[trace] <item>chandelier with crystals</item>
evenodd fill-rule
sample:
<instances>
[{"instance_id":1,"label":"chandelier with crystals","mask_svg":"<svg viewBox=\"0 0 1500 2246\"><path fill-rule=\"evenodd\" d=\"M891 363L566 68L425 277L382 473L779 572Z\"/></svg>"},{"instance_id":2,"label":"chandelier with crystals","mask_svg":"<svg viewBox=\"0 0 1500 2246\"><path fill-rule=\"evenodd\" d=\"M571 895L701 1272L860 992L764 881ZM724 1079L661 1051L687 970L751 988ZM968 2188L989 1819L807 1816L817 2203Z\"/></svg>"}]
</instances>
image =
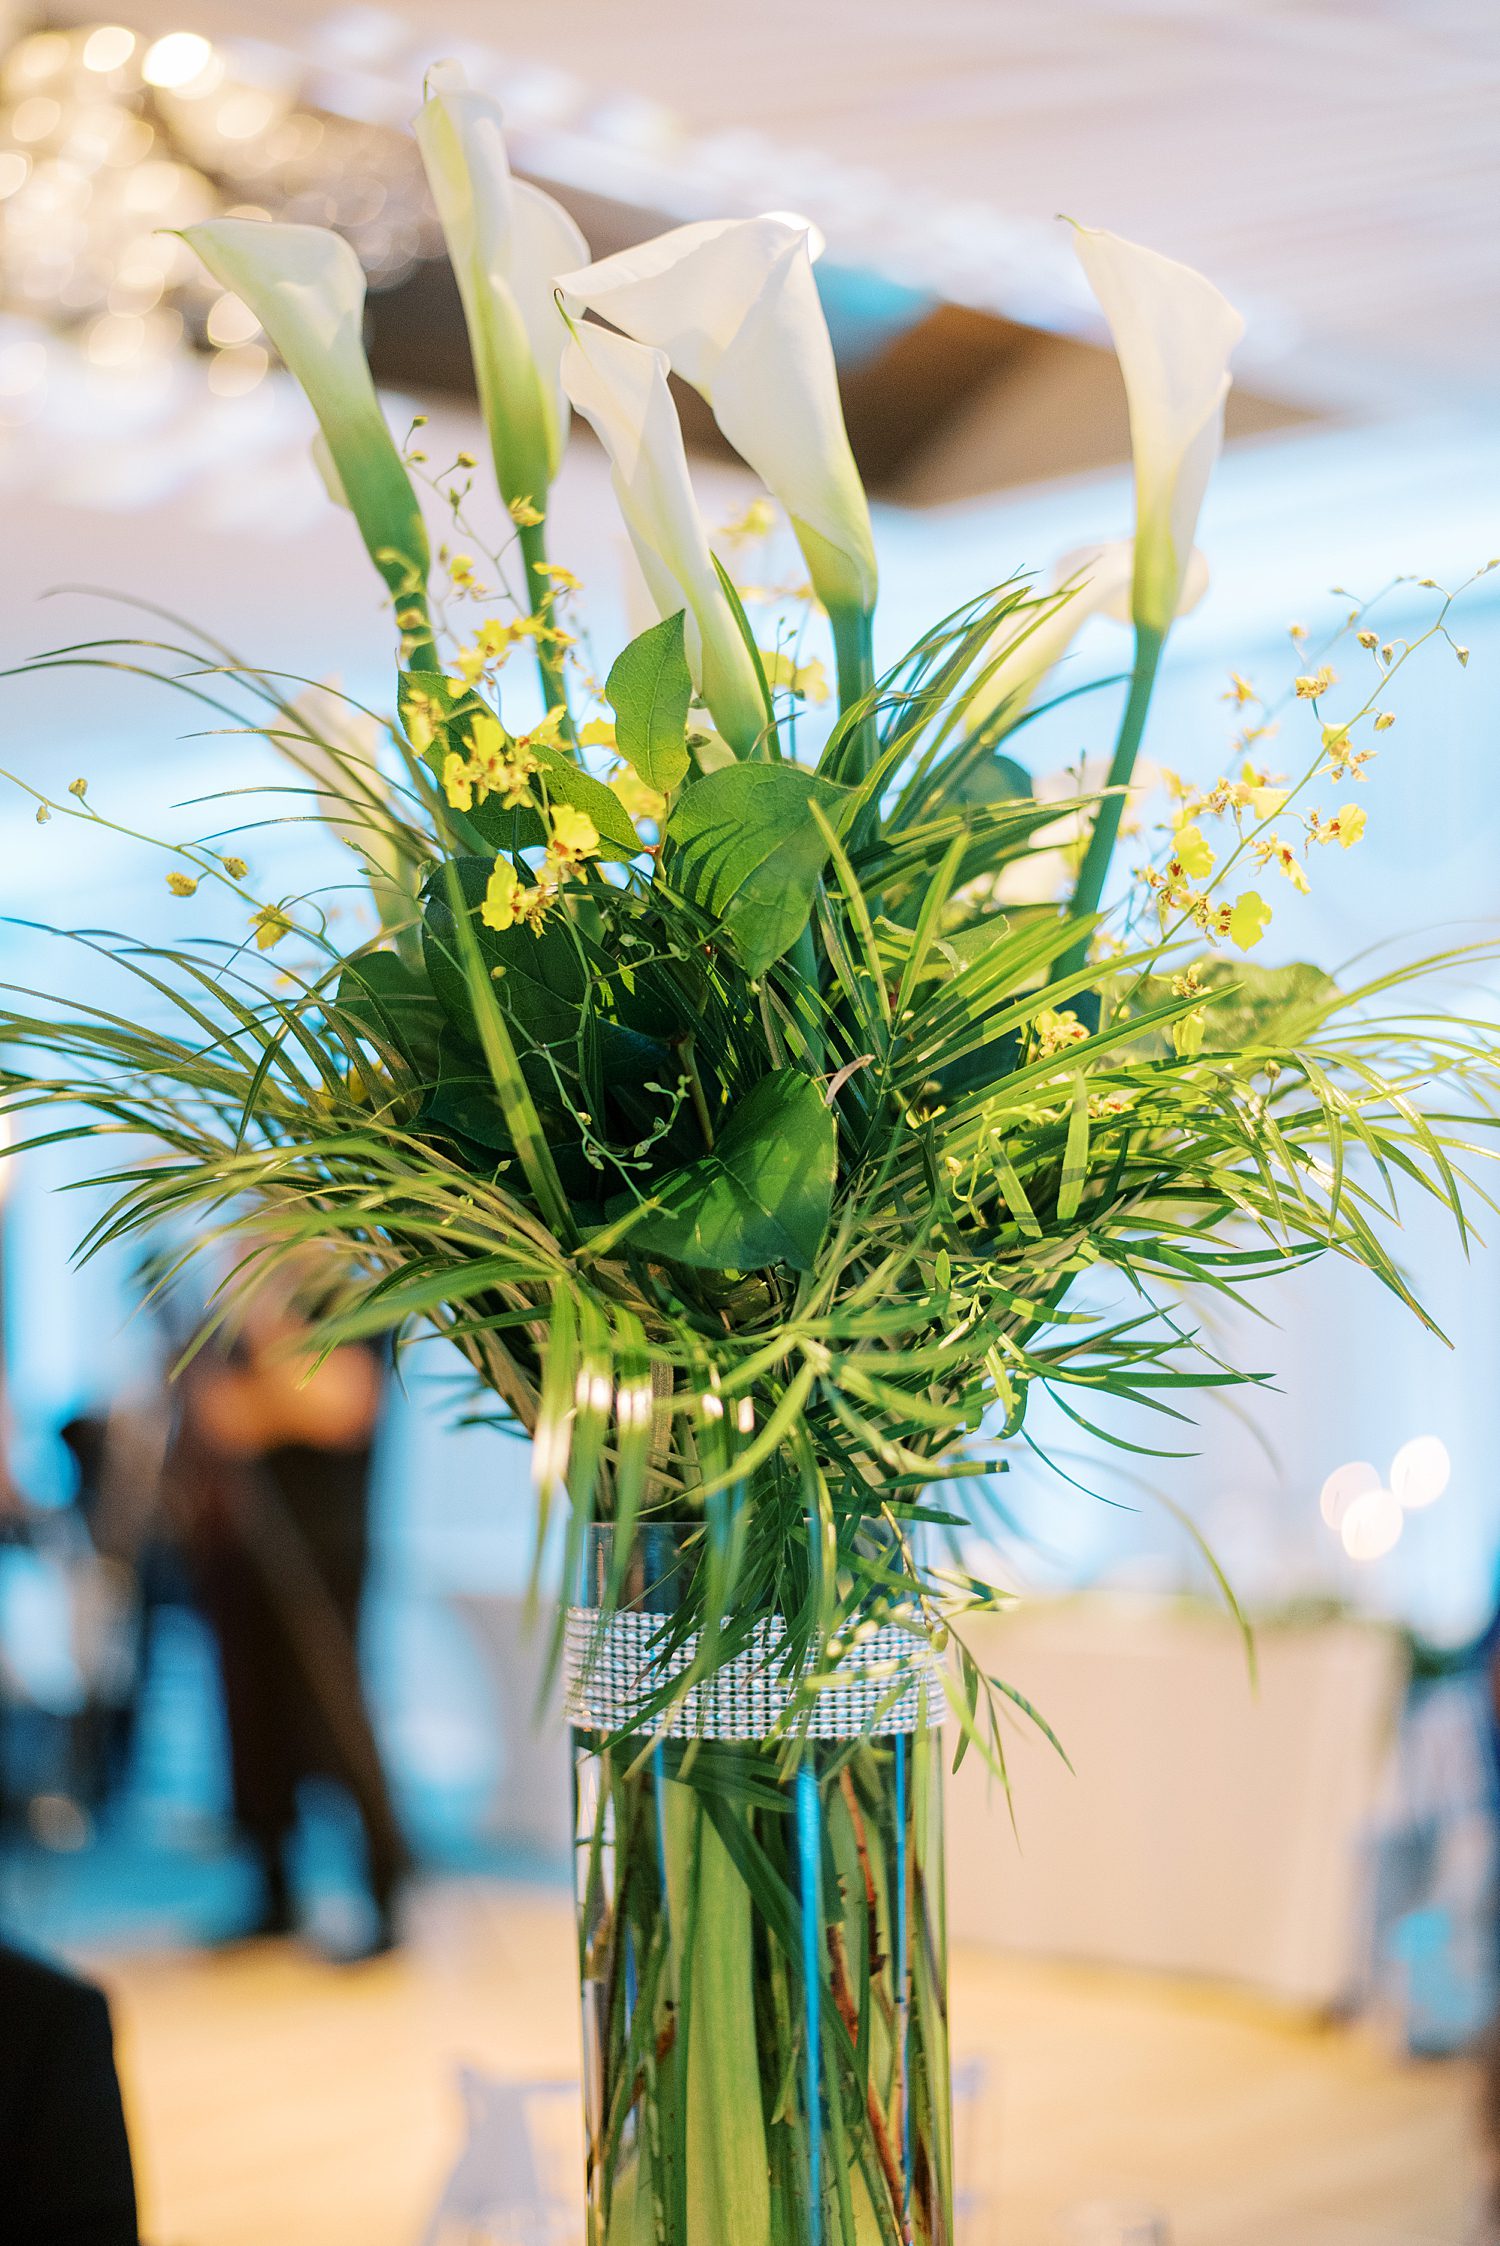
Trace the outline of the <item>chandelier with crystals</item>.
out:
<instances>
[{"instance_id":1,"label":"chandelier with crystals","mask_svg":"<svg viewBox=\"0 0 1500 2246\"><path fill-rule=\"evenodd\" d=\"M152 40L118 23L32 29L0 57L0 315L11 316L0 389L20 403L32 375L39 383L49 335L64 335L95 368L138 369L186 344L208 352L208 384L221 395L239 395L258 385L271 363L257 322L238 298L205 285L199 263L174 230L213 214L258 215L332 226L350 238L375 290L397 285L435 246L435 227L413 141L395 126L329 113L308 102L296 57L251 44L216 45L198 33L178 30Z\"/></svg>"}]
</instances>

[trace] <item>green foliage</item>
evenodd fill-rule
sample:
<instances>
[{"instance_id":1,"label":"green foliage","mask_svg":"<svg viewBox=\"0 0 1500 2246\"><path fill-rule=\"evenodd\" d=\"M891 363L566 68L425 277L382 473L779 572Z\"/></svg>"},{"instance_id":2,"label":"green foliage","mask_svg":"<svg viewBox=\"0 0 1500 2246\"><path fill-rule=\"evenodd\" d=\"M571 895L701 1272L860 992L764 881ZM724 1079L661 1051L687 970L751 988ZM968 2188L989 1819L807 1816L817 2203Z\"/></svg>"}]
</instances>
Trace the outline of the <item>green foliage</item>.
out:
<instances>
[{"instance_id":1,"label":"green foliage","mask_svg":"<svg viewBox=\"0 0 1500 2246\"><path fill-rule=\"evenodd\" d=\"M529 747L540 763L542 787L548 804L567 803L590 816L601 840L600 858L625 865L640 855L640 839L615 794L591 773L581 768L572 758L543 742L532 742ZM513 854L543 842L544 831L533 812L507 811L493 800L478 811L473 823L487 846Z\"/></svg>"},{"instance_id":2,"label":"green foliage","mask_svg":"<svg viewBox=\"0 0 1500 2246\"><path fill-rule=\"evenodd\" d=\"M630 642L613 663L604 692L616 715L616 741L620 752L647 785L666 794L676 787L688 771L687 723L693 688L685 651L685 611L678 611Z\"/></svg>"},{"instance_id":3,"label":"green foliage","mask_svg":"<svg viewBox=\"0 0 1500 2246\"><path fill-rule=\"evenodd\" d=\"M369 1044L408 1075L414 1088L435 1083L439 1069L439 1054L443 1026L439 1003L427 975L394 953L378 951L360 954L344 966L337 985L335 1010L358 1038Z\"/></svg>"},{"instance_id":4,"label":"green foliage","mask_svg":"<svg viewBox=\"0 0 1500 2246\"><path fill-rule=\"evenodd\" d=\"M712 1150L671 1173L630 1228L629 1241L634 1252L709 1271L747 1272L782 1263L799 1272L814 1272L829 1220L835 1182L837 1135L834 1118L814 1081L793 1068L763 1078L729 1115Z\"/></svg>"},{"instance_id":5,"label":"green foliage","mask_svg":"<svg viewBox=\"0 0 1500 2246\"><path fill-rule=\"evenodd\" d=\"M50 1006L15 991L0 1022L3 1097L21 1141L91 1134L110 1203L83 1246L180 1236L230 1259L237 1287L316 1248L334 1269L322 1345L373 1333L442 1335L533 1445L542 1506L565 1505L572 1554L592 1518L687 1517L706 1559L680 1617L709 1665L734 1658L771 1605L815 1694L842 1625L859 1614L952 1631L999 1596L913 1541L916 1528L979 1515L1040 1391L1090 1438L1134 1459L1183 1446L1202 1395L1257 1379L1215 1354L1200 1315L1328 1253L1355 1262L1425 1319L1390 1246L1405 1203L1431 1200L1466 1234L1498 1080L1492 1027L1418 995L1418 977L1470 974L1483 947L1337 986L1315 966L1268 970L1150 921L1108 958L1070 959L1094 927L1046 906L1006 906L995 884L1081 802L1038 802L992 720L968 721L992 642L1036 605L1014 584L950 617L836 719L817 772L768 731L763 761L688 764L677 618L635 644L611 675L621 747L668 797L659 851L644 846L618 797L561 736L538 740L530 801L451 803L444 768L483 737L519 753L489 694L434 673L402 676L378 771L341 756L332 721L220 647L99 645L47 659L164 675L217 724L283 742L408 906L373 948L304 905L265 958L237 941L153 949L89 938L139 989L139 1003ZM550 892L536 924L485 911L497 867L539 881L557 804L589 813L603 846ZM1000 1765L1002 1685L959 1654L955 1706L964 1734ZM263 912L214 839L170 861ZM97 818L92 802L60 794L55 817ZM1105 1314L1089 1304L1113 1275L1123 1301Z\"/></svg>"},{"instance_id":6,"label":"green foliage","mask_svg":"<svg viewBox=\"0 0 1500 2246\"><path fill-rule=\"evenodd\" d=\"M834 816L844 793L835 784L792 763L742 763L707 775L682 794L667 823L662 878L723 931L746 975L755 979L792 948L809 921L816 886L828 856L828 843L810 813L814 804Z\"/></svg>"}]
</instances>

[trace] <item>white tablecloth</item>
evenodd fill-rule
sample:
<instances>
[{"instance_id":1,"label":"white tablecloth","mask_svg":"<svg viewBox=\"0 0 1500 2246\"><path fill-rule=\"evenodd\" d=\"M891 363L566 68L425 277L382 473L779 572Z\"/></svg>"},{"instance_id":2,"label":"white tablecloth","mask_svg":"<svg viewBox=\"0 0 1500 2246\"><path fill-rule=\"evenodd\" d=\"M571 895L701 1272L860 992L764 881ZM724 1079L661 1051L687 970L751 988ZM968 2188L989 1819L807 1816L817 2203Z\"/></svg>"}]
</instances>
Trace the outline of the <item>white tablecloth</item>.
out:
<instances>
[{"instance_id":1,"label":"white tablecloth","mask_svg":"<svg viewBox=\"0 0 1500 2246\"><path fill-rule=\"evenodd\" d=\"M1268 1627L1258 1633L1259 1691L1251 1688L1240 1636L1226 1619L1183 1606L1076 1600L1028 1608L977 1626L970 1642L983 1667L1013 1685L1043 1713L1070 1757L1074 1773L1018 1713L1005 1732L1019 1839L1013 1837L1003 1792L972 1751L948 1789L950 1934L1028 1953L1147 1967L1239 1982L1312 2007L1332 2006L1351 1991L1364 1940L1365 1841L1404 1683L1404 1656L1394 1632L1352 1621Z\"/></svg>"}]
</instances>

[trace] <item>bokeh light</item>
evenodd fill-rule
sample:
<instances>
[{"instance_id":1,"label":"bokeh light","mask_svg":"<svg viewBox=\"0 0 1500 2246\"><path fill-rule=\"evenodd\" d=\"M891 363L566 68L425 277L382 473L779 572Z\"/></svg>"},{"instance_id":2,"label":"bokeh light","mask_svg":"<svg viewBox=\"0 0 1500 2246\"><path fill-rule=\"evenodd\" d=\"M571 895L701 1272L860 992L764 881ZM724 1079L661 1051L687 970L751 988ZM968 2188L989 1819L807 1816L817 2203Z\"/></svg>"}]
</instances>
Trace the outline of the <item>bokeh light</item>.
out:
<instances>
[{"instance_id":1,"label":"bokeh light","mask_svg":"<svg viewBox=\"0 0 1500 2246\"><path fill-rule=\"evenodd\" d=\"M1369 1461L1352 1461L1338 1467L1326 1478L1320 1493L1320 1512L1328 1528L1339 1531L1350 1504L1363 1494L1381 1489L1381 1479L1377 1469Z\"/></svg>"},{"instance_id":2,"label":"bokeh light","mask_svg":"<svg viewBox=\"0 0 1500 2246\"><path fill-rule=\"evenodd\" d=\"M142 64L142 76L147 84L160 89L181 91L202 75L213 60L213 50L209 41L200 34L176 31L159 38L148 50Z\"/></svg>"},{"instance_id":3,"label":"bokeh light","mask_svg":"<svg viewBox=\"0 0 1500 2246\"><path fill-rule=\"evenodd\" d=\"M1403 1507L1410 1509L1422 1508L1435 1502L1448 1487L1452 1472L1451 1459L1446 1446L1438 1436L1426 1435L1414 1438L1399 1448L1391 1465L1389 1486Z\"/></svg>"},{"instance_id":4,"label":"bokeh light","mask_svg":"<svg viewBox=\"0 0 1500 2246\"><path fill-rule=\"evenodd\" d=\"M100 74L111 74L128 62L136 47L136 35L124 26L102 25L92 31L84 43L81 60L85 69Z\"/></svg>"},{"instance_id":5,"label":"bokeh light","mask_svg":"<svg viewBox=\"0 0 1500 2246\"><path fill-rule=\"evenodd\" d=\"M1339 1531L1344 1550L1352 1561L1367 1562L1381 1558L1393 1550L1403 1532L1406 1516L1399 1500L1389 1489L1377 1487L1353 1497L1344 1511Z\"/></svg>"}]
</instances>

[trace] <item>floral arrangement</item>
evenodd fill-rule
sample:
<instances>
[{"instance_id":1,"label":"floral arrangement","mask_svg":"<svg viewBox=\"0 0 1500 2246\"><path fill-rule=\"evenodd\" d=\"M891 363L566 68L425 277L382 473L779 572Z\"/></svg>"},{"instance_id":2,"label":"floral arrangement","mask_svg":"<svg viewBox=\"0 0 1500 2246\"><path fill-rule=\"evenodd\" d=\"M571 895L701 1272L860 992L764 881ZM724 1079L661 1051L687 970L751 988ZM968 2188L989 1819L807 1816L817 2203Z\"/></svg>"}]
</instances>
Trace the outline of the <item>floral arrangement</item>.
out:
<instances>
[{"instance_id":1,"label":"floral arrangement","mask_svg":"<svg viewBox=\"0 0 1500 2246\"><path fill-rule=\"evenodd\" d=\"M1203 584L1193 533L1221 435L1238 315L1202 276L1102 231L1073 231L1122 363L1135 451L1135 537L982 592L878 673L871 642L878 567L804 229L779 219L690 225L595 265L567 214L508 171L494 104L436 75L415 128L463 299L504 535L485 530L476 457L428 462L421 420L397 446L362 353L363 278L349 246L319 229L221 218L186 233L213 276L250 306L314 407L323 469L390 591L399 650L393 710L361 715L203 644L157 645L157 665L216 716L274 739L356 855L378 925L345 941L317 899L265 898L221 839L175 844L167 883L185 909L211 885L239 900L240 940L115 953L150 992L144 1023L90 1006L4 1014L5 1104L22 1118L78 1102L114 1198L92 1245L192 1221L196 1240L239 1243L216 1317L266 1268L318 1244L338 1267L321 1341L437 1330L532 1449L542 1530L565 1507L568 1580L587 1572L597 1523L614 1528L593 1607L628 1605L640 1535L666 1522L690 1549L631 1732L660 1744L688 1699L750 1657L773 1662L783 1690L767 1751L780 1774L808 1766L817 1712L870 1632L938 1650L959 1736L1002 1765L1007 1688L970 1654L964 1620L1004 1595L968 1572L952 1536L976 1516L1039 1388L1092 1431L1104 1399L1171 1415L1240 1378L1180 1310L1333 1253L1412 1300L1386 1240L1401 1189L1462 1210L1497 1073L1492 1032L1404 997L1428 961L1340 988L1319 968L1255 963L1280 885L1358 841L1390 684L1413 653L1356 603L1347 628L1368 687L1346 695L1328 652L1308 653L1284 714L1232 681L1242 723L1225 777L1205 788L1166 775L1162 830L1143 827L1140 747L1165 643ZM816 1767L827 1825L823 2000L796 2006L794 1959L745 1931L812 1883L796 1817L721 1781L722 1752L700 1747L704 1831L651 1840L647 1746L602 1781L610 1849L643 1883L622 1902L596 1825L583 1967L615 2036L590 2096L597 2238L802 2237L788 2209L827 2202L830 2239L945 2237L945 2102L938 1982L890 1975L901 1828L882 1747ZM575 576L550 550L548 510L572 409L593 425L657 618L595 674ZM1112 755L1099 783L1038 785L1013 752L1081 622L1104 607L1128 617L1136 650ZM741 563L773 518L763 501L714 550L693 493L668 372L691 384L789 522L805 567L768 649ZM682 1843L718 1931L714 2018L755 2032L689 2037L690 2003L662 2012L647 1886L679 1892ZM798 2108L782 2089L822 2036L839 2088ZM1109 1317L1077 1305L1077 1283L1119 1278L1133 1306ZM713 2104L756 2116L726 2149L693 2137ZM36 814L100 818L82 779ZM1115 903L1109 870L1127 830L1141 870ZM1451 596L1436 590L1429 636L1450 637ZM1281 716L1297 775L1267 763ZM924 2063L911 2061L912 2007L927 2005ZM417 484L445 525L434 557ZM94 647L57 660L140 662Z\"/></svg>"}]
</instances>

